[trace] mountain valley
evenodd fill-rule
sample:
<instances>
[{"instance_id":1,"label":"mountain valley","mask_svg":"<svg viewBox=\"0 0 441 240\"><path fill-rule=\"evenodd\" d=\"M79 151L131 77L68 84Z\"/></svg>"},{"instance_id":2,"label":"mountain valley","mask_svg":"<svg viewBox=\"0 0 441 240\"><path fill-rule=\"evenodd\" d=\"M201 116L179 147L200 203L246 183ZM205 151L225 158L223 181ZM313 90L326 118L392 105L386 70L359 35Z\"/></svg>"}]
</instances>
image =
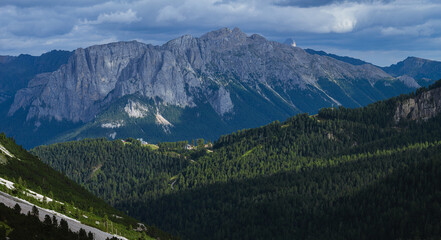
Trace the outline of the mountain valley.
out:
<instances>
[{"instance_id":1,"label":"mountain valley","mask_svg":"<svg viewBox=\"0 0 441 240\"><path fill-rule=\"evenodd\" d=\"M122 140L90 139L37 147L31 151L45 162L108 201L114 206L140 219L186 239L403 239L432 239L439 235L441 218L439 207L441 163L439 157L441 148L440 93L441 80L427 88L421 88L413 93L374 103L362 108L351 109L342 107L321 109L316 115L299 114L282 122L276 121L262 127L240 131L220 137L212 146L199 139L196 146L186 141L165 143L155 145L144 143L134 139Z\"/></svg>"}]
</instances>

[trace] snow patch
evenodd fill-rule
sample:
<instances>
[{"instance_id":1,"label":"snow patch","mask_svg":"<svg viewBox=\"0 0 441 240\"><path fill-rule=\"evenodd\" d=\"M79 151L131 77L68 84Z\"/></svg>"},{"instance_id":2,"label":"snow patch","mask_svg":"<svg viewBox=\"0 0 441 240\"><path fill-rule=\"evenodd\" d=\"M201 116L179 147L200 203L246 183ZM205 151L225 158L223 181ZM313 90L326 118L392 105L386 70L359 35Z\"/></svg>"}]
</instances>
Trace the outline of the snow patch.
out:
<instances>
[{"instance_id":1,"label":"snow patch","mask_svg":"<svg viewBox=\"0 0 441 240\"><path fill-rule=\"evenodd\" d=\"M102 123L101 126L103 128L112 128L110 129L118 128L124 126L124 122L123 120L119 120L119 121L110 122L106 123Z\"/></svg>"},{"instance_id":2,"label":"snow patch","mask_svg":"<svg viewBox=\"0 0 441 240\"><path fill-rule=\"evenodd\" d=\"M45 197L45 196L42 195L31 190L27 189L27 193L26 194L27 196L31 196L36 199L42 202L43 202L43 201ZM52 202L53 200L53 199L46 197L46 201L48 202Z\"/></svg>"},{"instance_id":3,"label":"snow patch","mask_svg":"<svg viewBox=\"0 0 441 240\"><path fill-rule=\"evenodd\" d=\"M29 189L25 189L24 192L26 195L34 198L42 202L46 199L46 202L51 202L55 200L35 192ZM14 184L14 183L5 179L1 178L0 179L0 184L6 186L8 189L13 190L15 189ZM61 204L65 204L63 203L58 201L54 201Z\"/></svg>"},{"instance_id":4,"label":"snow patch","mask_svg":"<svg viewBox=\"0 0 441 240\"><path fill-rule=\"evenodd\" d=\"M115 139L117 134L116 132L112 132L114 133L110 133L109 136L110 138Z\"/></svg>"},{"instance_id":5,"label":"snow patch","mask_svg":"<svg viewBox=\"0 0 441 240\"><path fill-rule=\"evenodd\" d=\"M8 156L12 158L15 158L15 156L7 150L4 146L0 144L0 151L1 151Z\"/></svg>"},{"instance_id":6,"label":"snow patch","mask_svg":"<svg viewBox=\"0 0 441 240\"><path fill-rule=\"evenodd\" d=\"M128 115L129 117L134 118L141 118L146 117L149 111L147 107L147 106L144 105L138 102L136 102L131 100L130 99L126 105L125 104L124 110Z\"/></svg>"},{"instance_id":7,"label":"snow patch","mask_svg":"<svg viewBox=\"0 0 441 240\"><path fill-rule=\"evenodd\" d=\"M5 179L1 178L0 179L0 183L1 185L5 185L7 188L12 190L15 189L14 184L14 183Z\"/></svg>"}]
</instances>

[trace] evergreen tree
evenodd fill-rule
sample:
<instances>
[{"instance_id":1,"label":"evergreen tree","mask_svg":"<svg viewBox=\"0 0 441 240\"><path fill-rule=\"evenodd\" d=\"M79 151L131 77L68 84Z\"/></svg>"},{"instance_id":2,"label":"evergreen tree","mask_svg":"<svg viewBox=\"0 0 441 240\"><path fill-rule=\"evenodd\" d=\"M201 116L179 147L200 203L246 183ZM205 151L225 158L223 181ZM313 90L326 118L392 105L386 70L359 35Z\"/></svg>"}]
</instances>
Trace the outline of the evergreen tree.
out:
<instances>
[{"instance_id":1,"label":"evergreen tree","mask_svg":"<svg viewBox=\"0 0 441 240\"><path fill-rule=\"evenodd\" d=\"M32 213L31 214L36 217L40 216L39 215L39 211L38 208L34 205L32 208Z\"/></svg>"},{"instance_id":2,"label":"evergreen tree","mask_svg":"<svg viewBox=\"0 0 441 240\"><path fill-rule=\"evenodd\" d=\"M21 212L21 208L19 204L17 202L14 207L14 210L16 214L20 214Z\"/></svg>"}]
</instances>

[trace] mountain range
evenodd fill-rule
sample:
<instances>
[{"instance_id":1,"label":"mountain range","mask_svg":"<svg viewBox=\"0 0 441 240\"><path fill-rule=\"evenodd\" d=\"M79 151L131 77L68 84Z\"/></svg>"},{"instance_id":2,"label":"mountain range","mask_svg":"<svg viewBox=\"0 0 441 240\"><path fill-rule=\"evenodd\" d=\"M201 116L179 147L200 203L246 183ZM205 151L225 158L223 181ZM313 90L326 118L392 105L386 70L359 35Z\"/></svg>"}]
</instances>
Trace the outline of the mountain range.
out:
<instances>
[{"instance_id":1,"label":"mountain range","mask_svg":"<svg viewBox=\"0 0 441 240\"><path fill-rule=\"evenodd\" d=\"M277 120L282 120L300 112L317 113L320 108L336 106L357 107L364 106L375 101L410 92L421 86L426 86L438 77L437 69L441 66L441 62L412 58L386 68L348 58L311 50L306 50L286 44L270 41L256 34L250 36L237 29L224 28L196 37L186 35L158 46L132 41L93 46L71 52L54 51L37 58L28 66L16 86L5 89L0 107L2 129L28 147L49 143L94 137L123 138L131 137L142 138L150 142L169 141L198 138L215 139L223 134L246 128L255 127ZM12 74L25 56L0 58L0 73L5 72ZM37 62L41 59L52 62L45 68L41 68ZM0 84L11 82L11 78L2 74ZM414 61L424 67L415 69ZM26 137L30 131L36 138Z\"/></svg>"}]
</instances>

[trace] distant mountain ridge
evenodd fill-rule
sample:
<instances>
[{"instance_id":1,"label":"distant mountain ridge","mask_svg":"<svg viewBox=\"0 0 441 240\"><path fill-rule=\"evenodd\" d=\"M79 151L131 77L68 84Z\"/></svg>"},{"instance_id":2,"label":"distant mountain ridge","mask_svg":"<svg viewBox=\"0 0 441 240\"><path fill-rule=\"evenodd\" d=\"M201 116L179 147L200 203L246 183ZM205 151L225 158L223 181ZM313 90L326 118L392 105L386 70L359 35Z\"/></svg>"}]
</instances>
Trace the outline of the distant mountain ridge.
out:
<instances>
[{"instance_id":1,"label":"distant mountain ridge","mask_svg":"<svg viewBox=\"0 0 441 240\"><path fill-rule=\"evenodd\" d=\"M427 86L434 82L433 80L441 79L441 62L432 60L425 59L414 57L409 57L404 60L386 67L379 67L383 70L390 75L399 79L407 85L417 88L421 86ZM362 60L346 56L341 56L330 53L327 53L323 51L318 51L311 49L305 49L305 51L311 54L315 54L323 56L327 56L351 64L356 65L371 64Z\"/></svg>"},{"instance_id":2,"label":"distant mountain ridge","mask_svg":"<svg viewBox=\"0 0 441 240\"><path fill-rule=\"evenodd\" d=\"M358 65L371 64L362 60L346 56L341 56L330 53L327 53L323 51L318 51L311 49L305 49L305 51L311 54L316 54L322 56L326 56L345 62L354 65Z\"/></svg>"},{"instance_id":3,"label":"distant mountain ridge","mask_svg":"<svg viewBox=\"0 0 441 240\"><path fill-rule=\"evenodd\" d=\"M188 35L172 40L161 46L155 46L137 42L119 42L77 49L66 63L55 71L39 74L29 82L28 86L17 91L13 102L8 108L2 107L8 117L3 117L4 129L18 138L23 138L25 145L32 146L46 142L68 140L103 136L112 138L127 137L141 137L149 141L171 141L201 137L213 139L223 134L239 129L259 126L275 120L282 120L296 113L303 112L315 113L322 107L343 105L347 107L359 107L378 100L409 92L420 86L414 80L394 77L374 65L368 64L351 64L317 52L313 54L300 48L267 40L256 34L249 36L238 29L223 28L206 34L198 38ZM28 131L32 131L40 137L38 142L27 142L23 135Z\"/></svg>"},{"instance_id":4,"label":"distant mountain ridge","mask_svg":"<svg viewBox=\"0 0 441 240\"><path fill-rule=\"evenodd\" d=\"M46 72L52 72L58 69L61 65L66 64L69 58L74 53L67 51L60 51L54 50L37 57L24 54L15 57L13 56L0 56L0 94L14 95L16 91L27 86L28 82L38 74Z\"/></svg>"},{"instance_id":5,"label":"distant mountain ridge","mask_svg":"<svg viewBox=\"0 0 441 240\"><path fill-rule=\"evenodd\" d=\"M422 80L427 79L425 80L436 79L441 79L441 62L435 61L414 57L409 57L404 60L399 62L388 67L381 68L386 72L396 77L406 75L415 79Z\"/></svg>"}]
</instances>

